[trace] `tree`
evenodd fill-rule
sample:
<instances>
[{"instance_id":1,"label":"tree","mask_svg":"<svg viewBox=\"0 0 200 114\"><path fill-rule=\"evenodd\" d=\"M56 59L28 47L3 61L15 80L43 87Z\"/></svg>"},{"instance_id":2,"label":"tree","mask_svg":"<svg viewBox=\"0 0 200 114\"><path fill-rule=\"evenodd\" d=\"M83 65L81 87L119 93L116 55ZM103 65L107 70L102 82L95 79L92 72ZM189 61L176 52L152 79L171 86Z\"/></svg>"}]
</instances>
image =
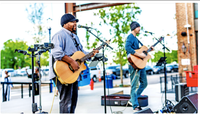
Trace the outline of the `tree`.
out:
<instances>
[{"instance_id":1,"label":"tree","mask_svg":"<svg viewBox=\"0 0 200 114\"><path fill-rule=\"evenodd\" d=\"M44 7L43 3L38 3L40 4L34 3L34 4L30 4L29 8L26 8L26 10L28 14L28 19L29 19L31 23L35 25L33 28L34 29L33 38L35 43L41 43L43 39L47 38L45 34L47 29L42 29L44 28L48 28L44 26L42 26L43 22L42 23L43 19L43 17L44 11L43 13ZM46 53L43 53L41 56L41 66L46 66L50 63L47 60L49 59L49 55L46 51Z\"/></svg>"},{"instance_id":2,"label":"tree","mask_svg":"<svg viewBox=\"0 0 200 114\"><path fill-rule=\"evenodd\" d=\"M100 9L99 12L94 14L95 15L99 16L103 21L103 23L111 26L113 28L111 29L110 30L110 34L113 35L113 39L115 39L111 42L118 45L117 46L114 50L113 53L115 53L114 59L113 60L116 64L120 64L120 69L121 85L123 85L122 67L123 66L127 63L127 57L125 49L125 44L126 36L130 30L130 24L133 20L137 20L136 17L136 15L141 13L141 12L140 8L135 5L135 3L130 3L132 4L128 4L115 6L110 7L109 11L105 9ZM100 24L101 26L101 23Z\"/></svg>"},{"instance_id":3,"label":"tree","mask_svg":"<svg viewBox=\"0 0 200 114\"><path fill-rule=\"evenodd\" d=\"M171 54L170 52L165 53L166 58L167 56L166 61L167 63L178 62L177 51L178 50L172 50ZM152 60L152 62L158 62L161 57L164 57L164 53L160 51L159 51L154 54L154 58L150 60Z\"/></svg>"},{"instance_id":4,"label":"tree","mask_svg":"<svg viewBox=\"0 0 200 114\"><path fill-rule=\"evenodd\" d=\"M44 27L42 25L43 15L43 11L44 7L43 3L38 3L40 4L35 3L34 4L30 4L28 9L27 7L26 10L28 14L28 18L32 24L34 24L33 30L34 28L34 33L32 33L33 37L35 43L40 43L45 37L44 32L46 32L45 29L43 30Z\"/></svg>"},{"instance_id":5,"label":"tree","mask_svg":"<svg viewBox=\"0 0 200 114\"><path fill-rule=\"evenodd\" d=\"M28 45L25 43L27 42L21 41L18 39L15 41L14 41L11 39L10 39L4 43L4 46L2 50L1 51L1 68L3 69L7 68L11 68L18 69L20 67L31 66L31 59L29 57L17 52L15 54L15 49L26 50L28 49Z\"/></svg>"}]
</instances>

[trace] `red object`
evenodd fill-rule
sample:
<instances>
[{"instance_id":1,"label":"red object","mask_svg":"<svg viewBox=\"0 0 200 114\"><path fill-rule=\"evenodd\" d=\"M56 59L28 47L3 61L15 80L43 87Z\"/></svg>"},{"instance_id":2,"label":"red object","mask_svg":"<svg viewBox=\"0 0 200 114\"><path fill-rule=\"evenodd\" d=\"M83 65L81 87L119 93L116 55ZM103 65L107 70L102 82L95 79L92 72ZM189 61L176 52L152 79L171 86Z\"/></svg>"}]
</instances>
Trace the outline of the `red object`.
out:
<instances>
[{"instance_id":1,"label":"red object","mask_svg":"<svg viewBox=\"0 0 200 114\"><path fill-rule=\"evenodd\" d=\"M185 71L186 75L187 88L188 87L198 87L198 65L194 65L196 66L193 66L193 70L195 71Z\"/></svg>"},{"instance_id":2,"label":"red object","mask_svg":"<svg viewBox=\"0 0 200 114\"><path fill-rule=\"evenodd\" d=\"M101 82L101 77L99 77L99 82Z\"/></svg>"},{"instance_id":3,"label":"red object","mask_svg":"<svg viewBox=\"0 0 200 114\"><path fill-rule=\"evenodd\" d=\"M99 71L99 82L101 82L101 71Z\"/></svg>"},{"instance_id":4,"label":"red object","mask_svg":"<svg viewBox=\"0 0 200 114\"><path fill-rule=\"evenodd\" d=\"M90 84L90 89L93 90L94 88L94 83L93 79L91 79Z\"/></svg>"}]
</instances>

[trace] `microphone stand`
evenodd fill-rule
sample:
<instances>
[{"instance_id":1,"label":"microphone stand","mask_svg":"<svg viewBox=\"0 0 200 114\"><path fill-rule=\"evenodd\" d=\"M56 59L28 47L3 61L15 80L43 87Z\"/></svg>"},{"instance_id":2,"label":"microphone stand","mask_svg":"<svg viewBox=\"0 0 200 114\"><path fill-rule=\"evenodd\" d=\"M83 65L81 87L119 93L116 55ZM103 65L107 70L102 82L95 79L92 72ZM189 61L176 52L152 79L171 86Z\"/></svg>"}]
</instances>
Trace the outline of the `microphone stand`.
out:
<instances>
[{"instance_id":1,"label":"microphone stand","mask_svg":"<svg viewBox=\"0 0 200 114\"><path fill-rule=\"evenodd\" d=\"M167 107L167 93L166 93L166 90L167 90L167 71L166 71L166 60L165 59L166 59L165 49L167 49L169 52L170 50L166 46L160 42L160 43L163 46L163 50L164 50L164 62L163 63L164 63L164 79L165 79L165 106L163 107L163 112L165 112L165 111L168 112L169 111ZM154 39L159 40L157 38ZM163 42L164 42L164 39L163 39ZM164 38L164 37L163 37Z\"/></svg>"},{"instance_id":2,"label":"microphone stand","mask_svg":"<svg viewBox=\"0 0 200 114\"><path fill-rule=\"evenodd\" d=\"M106 112L106 93L105 80L105 63L104 59L105 61L104 52L104 47L105 45L109 47L109 48L113 50L113 48L107 44L107 43L102 40L97 36L90 31L89 28L86 28L87 31L93 35L102 42L103 48L102 46L103 59L102 63L103 61L103 70L104 84L104 108L105 114L106 114L107 110Z\"/></svg>"},{"instance_id":3,"label":"microphone stand","mask_svg":"<svg viewBox=\"0 0 200 114\"><path fill-rule=\"evenodd\" d=\"M39 110L37 108L37 103L35 103L35 90L34 92L35 89L34 84L35 80L34 75L34 56L35 58L34 52L37 51L33 48L30 48L29 46L28 51L29 51L33 54L31 54L32 62L32 112L34 113Z\"/></svg>"},{"instance_id":4,"label":"microphone stand","mask_svg":"<svg viewBox=\"0 0 200 114\"><path fill-rule=\"evenodd\" d=\"M38 50L34 48L30 48L29 46L28 51L32 52L30 53L32 54L28 54L26 51L22 50L17 50L16 48L15 52L22 53L22 54L31 56L32 60L32 113L35 114L35 112L39 111L38 110L37 103L35 103L35 93L34 89L35 91L35 85L34 87L35 82L34 71L34 59L35 55L39 55L39 59L38 63L39 69L39 97L40 101L38 102L40 102L40 106L39 108L40 112L39 114L43 113L47 113L48 114L47 112L41 112L42 108L41 103L41 82L40 63L39 64L40 60L40 55L44 52L48 51L49 50L41 51L40 51L36 54L33 53Z\"/></svg>"},{"instance_id":5,"label":"microphone stand","mask_svg":"<svg viewBox=\"0 0 200 114\"><path fill-rule=\"evenodd\" d=\"M39 113L39 114L43 114L43 113L46 114L44 113L48 114L48 113L43 111L42 113L42 110L41 97L41 72L40 59L41 54L49 50L40 50L39 52L34 55L38 55L38 59L37 63L39 67L39 82L38 80L39 86L39 107L38 107L40 112Z\"/></svg>"}]
</instances>

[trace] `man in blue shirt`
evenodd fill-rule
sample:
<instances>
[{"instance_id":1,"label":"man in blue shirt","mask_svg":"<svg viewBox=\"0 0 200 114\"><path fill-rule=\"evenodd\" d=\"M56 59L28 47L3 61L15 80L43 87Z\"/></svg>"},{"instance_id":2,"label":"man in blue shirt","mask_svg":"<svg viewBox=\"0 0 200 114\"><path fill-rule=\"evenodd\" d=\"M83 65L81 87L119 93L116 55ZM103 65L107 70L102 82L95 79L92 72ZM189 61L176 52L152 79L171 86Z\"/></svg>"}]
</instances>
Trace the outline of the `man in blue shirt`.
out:
<instances>
[{"instance_id":1,"label":"man in blue shirt","mask_svg":"<svg viewBox=\"0 0 200 114\"><path fill-rule=\"evenodd\" d=\"M129 102L130 104L131 102L134 111L137 111L142 110L140 106L139 105L137 97L140 96L143 91L147 86L147 80L145 68L141 69L134 69L129 63L129 69L131 85L131 98ZM139 49L139 44L143 45L136 37L137 33L138 35L140 31L140 24L134 21L130 24L131 32L127 38L125 45L125 49L127 53L127 55L131 54L140 58L144 58L147 56L143 53L141 53L134 51L137 49ZM139 83L140 81L140 85Z\"/></svg>"},{"instance_id":2,"label":"man in blue shirt","mask_svg":"<svg viewBox=\"0 0 200 114\"><path fill-rule=\"evenodd\" d=\"M62 29L55 34L52 38L52 43L54 44L54 48L51 50L50 59L50 73L49 75L51 80L52 78L55 83L56 83L58 91L59 91L60 99L60 113L74 113L75 111L76 106L78 97L78 83L77 81L71 84L62 84L56 77L53 71L53 65L55 60L61 60L71 65L72 69L76 72L79 68L79 66L77 62L71 58L69 57L71 56L77 51L81 51L85 54L88 54L88 52L84 51L79 39L77 35L75 34L77 26L77 22L80 21L73 16L74 15L68 14L64 14L61 18L61 23ZM97 53L100 51L94 49L92 57Z\"/></svg>"}]
</instances>

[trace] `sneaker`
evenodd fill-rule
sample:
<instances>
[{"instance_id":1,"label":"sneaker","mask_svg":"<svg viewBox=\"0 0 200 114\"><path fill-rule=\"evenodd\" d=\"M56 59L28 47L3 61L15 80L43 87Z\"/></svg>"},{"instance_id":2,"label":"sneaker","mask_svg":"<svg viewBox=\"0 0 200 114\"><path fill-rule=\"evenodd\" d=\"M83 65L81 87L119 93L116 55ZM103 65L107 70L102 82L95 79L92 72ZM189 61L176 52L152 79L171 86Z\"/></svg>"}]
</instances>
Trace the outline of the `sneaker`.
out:
<instances>
[{"instance_id":1,"label":"sneaker","mask_svg":"<svg viewBox=\"0 0 200 114\"><path fill-rule=\"evenodd\" d=\"M141 110L137 107L133 110L133 112L137 112Z\"/></svg>"},{"instance_id":2,"label":"sneaker","mask_svg":"<svg viewBox=\"0 0 200 114\"><path fill-rule=\"evenodd\" d=\"M131 107L132 105L132 104L129 100L128 103Z\"/></svg>"},{"instance_id":3,"label":"sneaker","mask_svg":"<svg viewBox=\"0 0 200 114\"><path fill-rule=\"evenodd\" d=\"M135 108L134 111L135 112L142 110L143 109L139 106Z\"/></svg>"},{"instance_id":4,"label":"sneaker","mask_svg":"<svg viewBox=\"0 0 200 114\"><path fill-rule=\"evenodd\" d=\"M142 109L139 105L138 108L139 110L143 110Z\"/></svg>"}]
</instances>

